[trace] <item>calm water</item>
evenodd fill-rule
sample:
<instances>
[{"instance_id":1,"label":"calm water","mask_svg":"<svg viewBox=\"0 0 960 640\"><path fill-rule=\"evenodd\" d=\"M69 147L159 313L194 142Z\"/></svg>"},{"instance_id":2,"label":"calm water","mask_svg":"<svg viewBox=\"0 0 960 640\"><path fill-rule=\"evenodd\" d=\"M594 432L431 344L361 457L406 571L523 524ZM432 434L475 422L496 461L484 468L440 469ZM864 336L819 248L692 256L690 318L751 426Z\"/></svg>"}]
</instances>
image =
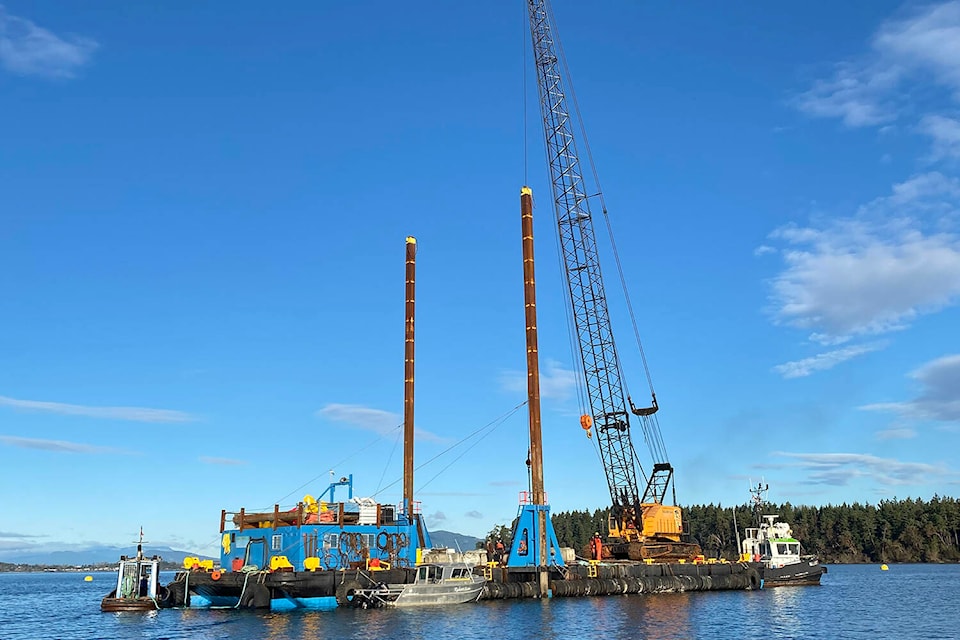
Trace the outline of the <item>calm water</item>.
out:
<instances>
[{"instance_id":1,"label":"calm water","mask_svg":"<svg viewBox=\"0 0 960 640\"><path fill-rule=\"evenodd\" d=\"M664 639L683 638L742 640L753 638L960 638L960 566L894 565L885 573L876 565L860 566L831 566L820 587L779 588L753 592L722 592L494 602L427 610L347 610L277 614L242 611L165 610L148 614L104 614L99 611L100 598L113 588L114 574L96 573L92 583L83 582L83 574L0 574L0 640L29 638L192 639L251 638L330 640L350 639L437 638L516 640L596 638Z\"/></svg>"}]
</instances>

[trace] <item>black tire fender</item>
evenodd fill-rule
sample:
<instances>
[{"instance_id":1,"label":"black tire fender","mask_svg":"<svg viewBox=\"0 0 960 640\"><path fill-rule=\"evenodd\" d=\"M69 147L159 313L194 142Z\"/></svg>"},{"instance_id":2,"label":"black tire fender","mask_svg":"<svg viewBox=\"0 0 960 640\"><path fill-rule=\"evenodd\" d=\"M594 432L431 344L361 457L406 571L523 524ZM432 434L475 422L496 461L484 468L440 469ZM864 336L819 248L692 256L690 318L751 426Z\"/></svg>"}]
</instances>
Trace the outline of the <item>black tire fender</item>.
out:
<instances>
[{"instance_id":1,"label":"black tire fender","mask_svg":"<svg viewBox=\"0 0 960 640\"><path fill-rule=\"evenodd\" d=\"M348 579L337 585L335 593L336 600L339 606L346 607L355 606L359 604L360 598L356 598L356 591L362 588L358 580Z\"/></svg>"},{"instance_id":2,"label":"black tire fender","mask_svg":"<svg viewBox=\"0 0 960 640\"><path fill-rule=\"evenodd\" d=\"M240 608L265 609L270 608L271 593L269 588L261 584L249 584L241 597L239 604Z\"/></svg>"}]
</instances>

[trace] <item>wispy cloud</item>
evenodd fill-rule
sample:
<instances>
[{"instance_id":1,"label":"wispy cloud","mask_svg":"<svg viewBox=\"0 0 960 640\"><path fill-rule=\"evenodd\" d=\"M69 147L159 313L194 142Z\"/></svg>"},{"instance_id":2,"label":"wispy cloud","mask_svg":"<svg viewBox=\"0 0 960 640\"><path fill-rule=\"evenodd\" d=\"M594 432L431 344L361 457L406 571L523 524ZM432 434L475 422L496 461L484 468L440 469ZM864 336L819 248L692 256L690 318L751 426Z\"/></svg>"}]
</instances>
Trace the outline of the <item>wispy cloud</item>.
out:
<instances>
[{"instance_id":1,"label":"wispy cloud","mask_svg":"<svg viewBox=\"0 0 960 640\"><path fill-rule=\"evenodd\" d=\"M59 36L27 19L11 15L0 4L0 64L10 72L20 75L34 75L65 78L75 77L77 70L89 62L93 53L99 46L97 42L90 38L73 35Z\"/></svg>"},{"instance_id":2,"label":"wispy cloud","mask_svg":"<svg viewBox=\"0 0 960 640\"><path fill-rule=\"evenodd\" d=\"M877 439L882 440L911 439L916 437L917 433L916 431L910 428L891 428L879 431L876 434Z\"/></svg>"},{"instance_id":3,"label":"wispy cloud","mask_svg":"<svg viewBox=\"0 0 960 640\"><path fill-rule=\"evenodd\" d=\"M495 481L490 481L488 484L492 486L499 487L511 487L522 486L521 482L517 480L497 480Z\"/></svg>"},{"instance_id":4,"label":"wispy cloud","mask_svg":"<svg viewBox=\"0 0 960 640\"><path fill-rule=\"evenodd\" d=\"M216 457L200 456L198 460L206 464L233 466L240 466L248 464L247 461L235 459Z\"/></svg>"},{"instance_id":5,"label":"wispy cloud","mask_svg":"<svg viewBox=\"0 0 960 640\"><path fill-rule=\"evenodd\" d=\"M345 424L351 427L374 432L381 435L387 435L395 433L403 424L403 419L399 414L358 405L331 403L316 412L315 416L328 420ZM443 442L447 439L420 428L415 428L415 435L424 440L438 442Z\"/></svg>"},{"instance_id":6,"label":"wispy cloud","mask_svg":"<svg viewBox=\"0 0 960 640\"><path fill-rule=\"evenodd\" d=\"M156 423L173 423L193 421L197 419L190 414L181 411L135 407L109 407L87 406L45 401L24 400L0 396L0 405L26 411L55 413L65 415L73 415L106 419Z\"/></svg>"},{"instance_id":7,"label":"wispy cloud","mask_svg":"<svg viewBox=\"0 0 960 640\"><path fill-rule=\"evenodd\" d=\"M793 103L800 111L815 117L838 118L851 128L886 125L897 120L906 112L916 111L916 107L907 109L909 96L923 92L910 92L911 84L930 81L954 99L960 99L960 46L960 2L952 0L920 7L908 15L885 21L872 36L869 50L857 58L836 63L830 78L816 80L810 89L796 96Z\"/></svg>"},{"instance_id":8,"label":"wispy cloud","mask_svg":"<svg viewBox=\"0 0 960 640\"><path fill-rule=\"evenodd\" d=\"M787 379L808 376L817 371L828 370L841 363L861 355L884 348L887 345L883 342L875 342L870 344L856 345L819 354L815 356L778 365L772 369Z\"/></svg>"},{"instance_id":9,"label":"wispy cloud","mask_svg":"<svg viewBox=\"0 0 960 640\"><path fill-rule=\"evenodd\" d=\"M422 496L467 497L478 497L491 495L489 493L462 491L417 491L417 494Z\"/></svg>"},{"instance_id":10,"label":"wispy cloud","mask_svg":"<svg viewBox=\"0 0 960 640\"><path fill-rule=\"evenodd\" d=\"M893 412L908 418L949 422L960 422L960 354L952 354L926 363L909 375L921 385L921 394L909 401L870 404L860 408L868 410Z\"/></svg>"},{"instance_id":11,"label":"wispy cloud","mask_svg":"<svg viewBox=\"0 0 960 640\"><path fill-rule=\"evenodd\" d=\"M918 126L919 131L931 138L933 145L932 160L938 160L946 158L960 158L960 120L937 114L932 114L922 117Z\"/></svg>"},{"instance_id":12,"label":"wispy cloud","mask_svg":"<svg viewBox=\"0 0 960 640\"><path fill-rule=\"evenodd\" d=\"M0 531L0 538L26 539L30 538L34 538L43 537L37 535L21 533Z\"/></svg>"},{"instance_id":13,"label":"wispy cloud","mask_svg":"<svg viewBox=\"0 0 960 640\"><path fill-rule=\"evenodd\" d=\"M134 452L108 447L104 447L65 441L26 438L11 436L0 436L0 441L10 446L25 448L68 453L93 454L105 453L114 454L135 455Z\"/></svg>"},{"instance_id":14,"label":"wispy cloud","mask_svg":"<svg viewBox=\"0 0 960 640\"><path fill-rule=\"evenodd\" d=\"M773 455L795 459L800 467L809 472L807 483L845 486L857 478L866 478L871 481L890 486L911 485L920 485L929 483L932 478L956 475L946 467L924 463L902 462L896 459L882 458L869 454L845 453L799 453L777 452Z\"/></svg>"},{"instance_id":15,"label":"wispy cloud","mask_svg":"<svg viewBox=\"0 0 960 640\"><path fill-rule=\"evenodd\" d=\"M541 398L564 401L573 395L577 382L577 374L572 370L567 368L560 362L553 360L547 360L541 367L539 382ZM500 378L501 389L512 392L527 393L527 371L508 370L501 373Z\"/></svg>"},{"instance_id":16,"label":"wispy cloud","mask_svg":"<svg viewBox=\"0 0 960 640\"><path fill-rule=\"evenodd\" d=\"M797 108L811 116L827 118L840 118L848 127L859 127L889 123L897 118L897 110L888 94L899 82L900 70L847 62L836 64L833 78L817 80L810 89L795 98L794 103Z\"/></svg>"},{"instance_id":17,"label":"wispy cloud","mask_svg":"<svg viewBox=\"0 0 960 640\"><path fill-rule=\"evenodd\" d=\"M476 519L482 519L484 515L480 512L475 510L467 511L464 515L469 518Z\"/></svg>"},{"instance_id":18,"label":"wispy cloud","mask_svg":"<svg viewBox=\"0 0 960 640\"><path fill-rule=\"evenodd\" d=\"M425 516L428 524L432 526L439 525L447 521L447 516L441 511L437 511L431 514L428 514Z\"/></svg>"},{"instance_id":19,"label":"wispy cloud","mask_svg":"<svg viewBox=\"0 0 960 640\"><path fill-rule=\"evenodd\" d=\"M820 344L840 344L858 336L873 335L904 329L919 315L931 313L956 303L960 296L960 238L946 230L960 211L960 181L932 172L918 175L894 186L890 195L873 200L850 217L839 217L806 226L787 225L772 232L769 237L780 245L785 268L771 281L773 318L779 323L813 331L809 339Z\"/></svg>"}]
</instances>

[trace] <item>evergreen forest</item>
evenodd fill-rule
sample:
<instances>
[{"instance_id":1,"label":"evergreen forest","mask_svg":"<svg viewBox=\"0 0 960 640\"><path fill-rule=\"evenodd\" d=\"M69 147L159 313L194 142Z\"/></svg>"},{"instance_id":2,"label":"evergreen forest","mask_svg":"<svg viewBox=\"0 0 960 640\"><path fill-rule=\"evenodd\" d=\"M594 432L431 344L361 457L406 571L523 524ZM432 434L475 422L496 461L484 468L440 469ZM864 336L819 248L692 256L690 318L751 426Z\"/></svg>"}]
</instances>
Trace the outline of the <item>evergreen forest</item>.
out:
<instances>
[{"instance_id":1,"label":"evergreen forest","mask_svg":"<svg viewBox=\"0 0 960 640\"><path fill-rule=\"evenodd\" d=\"M954 498L934 496L929 502L921 499L886 499L876 505L859 503L823 506L765 505L762 513L775 515L791 525L794 537L801 541L805 553L814 553L825 563L960 562L960 501ZM738 558L737 529L742 538L745 527L756 525L752 506L723 507L711 504L683 507L684 531L699 543L708 557ZM552 521L561 546L573 547L580 556L587 556L585 546L596 531L605 537L607 529L607 509L553 513Z\"/></svg>"}]
</instances>

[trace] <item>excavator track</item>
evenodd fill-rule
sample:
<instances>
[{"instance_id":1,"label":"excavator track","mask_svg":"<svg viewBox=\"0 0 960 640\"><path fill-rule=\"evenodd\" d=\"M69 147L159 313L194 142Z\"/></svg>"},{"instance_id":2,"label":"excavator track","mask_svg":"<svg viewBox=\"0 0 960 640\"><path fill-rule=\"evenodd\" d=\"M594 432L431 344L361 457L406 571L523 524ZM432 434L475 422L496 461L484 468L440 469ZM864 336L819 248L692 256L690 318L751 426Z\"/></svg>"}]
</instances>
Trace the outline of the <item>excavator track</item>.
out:
<instances>
[{"instance_id":1,"label":"excavator track","mask_svg":"<svg viewBox=\"0 0 960 640\"><path fill-rule=\"evenodd\" d=\"M658 562L692 561L703 554L701 548L697 543L666 541L655 541L648 540L641 542L609 543L605 545L611 558L616 559L639 561L652 560Z\"/></svg>"}]
</instances>

